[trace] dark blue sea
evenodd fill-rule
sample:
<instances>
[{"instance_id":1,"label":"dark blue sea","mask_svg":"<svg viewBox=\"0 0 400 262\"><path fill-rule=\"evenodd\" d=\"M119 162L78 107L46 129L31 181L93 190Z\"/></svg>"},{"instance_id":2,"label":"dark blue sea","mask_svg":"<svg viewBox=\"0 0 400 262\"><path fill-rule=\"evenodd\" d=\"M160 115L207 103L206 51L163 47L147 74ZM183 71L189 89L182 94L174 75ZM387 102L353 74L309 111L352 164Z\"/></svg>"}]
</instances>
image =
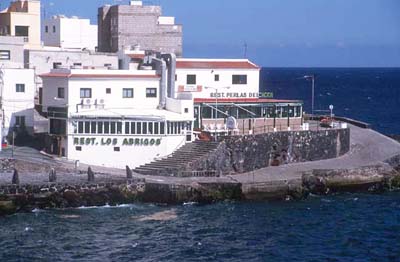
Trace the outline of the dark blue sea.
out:
<instances>
[{"instance_id":1,"label":"dark blue sea","mask_svg":"<svg viewBox=\"0 0 400 262\"><path fill-rule=\"evenodd\" d=\"M315 102L314 111L321 110L317 113L322 113L329 114L329 104L334 106L333 114L340 116L344 116L357 119L371 124L374 129L385 134L400 134L400 68L325 68L321 69L309 68L263 68L261 74L261 90L266 91L273 92L275 98L288 99L299 99L304 101L305 111L311 113L311 105L312 89L311 81L303 78L307 75L315 75Z\"/></svg>"},{"instance_id":2,"label":"dark blue sea","mask_svg":"<svg viewBox=\"0 0 400 262\"><path fill-rule=\"evenodd\" d=\"M274 202L226 202L209 205L190 204L178 206L166 206L139 204L116 207L108 207L55 210L37 210L31 213L22 213L0 218L0 261L286 261L381 261L394 262L400 261L400 192L389 192L384 194L342 194L326 197L312 196L302 201ZM333 103L335 114L359 119L371 123L375 129L387 134L400 134L400 69L263 69L263 89L274 92L276 98L304 99L306 111L310 111L311 83L300 78L305 75L316 74L316 109L325 110Z\"/></svg>"}]
</instances>

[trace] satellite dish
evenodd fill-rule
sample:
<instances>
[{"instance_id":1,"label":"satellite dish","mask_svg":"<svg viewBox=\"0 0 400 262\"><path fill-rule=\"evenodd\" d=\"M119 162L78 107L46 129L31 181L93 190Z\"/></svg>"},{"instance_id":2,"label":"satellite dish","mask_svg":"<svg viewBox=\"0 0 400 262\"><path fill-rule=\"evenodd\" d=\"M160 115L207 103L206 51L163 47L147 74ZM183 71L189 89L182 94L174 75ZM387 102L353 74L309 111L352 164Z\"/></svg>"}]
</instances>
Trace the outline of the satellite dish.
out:
<instances>
[{"instance_id":1,"label":"satellite dish","mask_svg":"<svg viewBox=\"0 0 400 262\"><path fill-rule=\"evenodd\" d=\"M232 130L237 128L237 120L232 116L231 116L227 118L226 125L227 129Z\"/></svg>"}]
</instances>

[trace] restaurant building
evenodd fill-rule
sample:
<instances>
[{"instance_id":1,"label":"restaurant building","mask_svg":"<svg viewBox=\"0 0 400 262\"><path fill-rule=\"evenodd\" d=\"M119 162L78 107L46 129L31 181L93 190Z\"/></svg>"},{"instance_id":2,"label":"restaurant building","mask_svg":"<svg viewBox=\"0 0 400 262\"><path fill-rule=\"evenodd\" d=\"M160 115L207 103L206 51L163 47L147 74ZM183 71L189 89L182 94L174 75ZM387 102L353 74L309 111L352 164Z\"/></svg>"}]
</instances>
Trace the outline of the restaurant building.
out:
<instances>
[{"instance_id":1,"label":"restaurant building","mask_svg":"<svg viewBox=\"0 0 400 262\"><path fill-rule=\"evenodd\" d=\"M49 137L50 137L49 153L65 157L71 160L78 160L83 163L102 166L122 168L128 165L133 168L170 154L187 142L192 141L193 100L189 98L183 99L176 99L162 95L164 89L160 90L160 81L164 81L155 70L133 70L55 69L48 73L41 75L43 82L43 109L46 113L50 123Z\"/></svg>"}]
</instances>

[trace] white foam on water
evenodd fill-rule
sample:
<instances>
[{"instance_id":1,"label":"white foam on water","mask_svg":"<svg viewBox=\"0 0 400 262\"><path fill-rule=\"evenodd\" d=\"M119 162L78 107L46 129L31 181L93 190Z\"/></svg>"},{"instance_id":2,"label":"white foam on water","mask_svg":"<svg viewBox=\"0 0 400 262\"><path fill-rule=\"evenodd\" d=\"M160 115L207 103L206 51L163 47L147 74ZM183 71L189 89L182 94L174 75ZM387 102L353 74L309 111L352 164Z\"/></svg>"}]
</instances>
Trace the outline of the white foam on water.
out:
<instances>
[{"instance_id":1,"label":"white foam on water","mask_svg":"<svg viewBox=\"0 0 400 262\"><path fill-rule=\"evenodd\" d=\"M131 208L137 206L133 204L124 204L112 206L112 205L107 204L103 206L83 206L76 208L81 210L94 209L100 209L117 208Z\"/></svg>"},{"instance_id":2,"label":"white foam on water","mask_svg":"<svg viewBox=\"0 0 400 262\"><path fill-rule=\"evenodd\" d=\"M170 209L172 210L168 210L154 213L154 214L136 217L132 217L138 221L142 222L149 221L167 221L176 219L177 217L176 209Z\"/></svg>"},{"instance_id":3,"label":"white foam on water","mask_svg":"<svg viewBox=\"0 0 400 262\"><path fill-rule=\"evenodd\" d=\"M199 203L197 202L185 202L184 201L183 206L191 206L196 205Z\"/></svg>"}]
</instances>

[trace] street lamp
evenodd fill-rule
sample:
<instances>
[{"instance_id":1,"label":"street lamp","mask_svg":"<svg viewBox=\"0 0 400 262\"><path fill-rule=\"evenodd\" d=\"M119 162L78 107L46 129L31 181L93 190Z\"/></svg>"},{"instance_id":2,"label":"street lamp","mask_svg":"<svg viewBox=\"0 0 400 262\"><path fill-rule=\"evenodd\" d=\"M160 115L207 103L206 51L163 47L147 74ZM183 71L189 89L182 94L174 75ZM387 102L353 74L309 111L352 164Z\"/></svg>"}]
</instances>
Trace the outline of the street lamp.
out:
<instances>
[{"instance_id":1,"label":"street lamp","mask_svg":"<svg viewBox=\"0 0 400 262\"><path fill-rule=\"evenodd\" d=\"M207 86L203 88L207 89L211 89L215 90L215 125L214 123L215 140L217 141L218 136L217 129L217 124L218 120L217 122L218 106L218 92L219 88L211 87L207 87ZM227 86L229 87L219 87L223 89L228 89L231 87Z\"/></svg>"},{"instance_id":2,"label":"street lamp","mask_svg":"<svg viewBox=\"0 0 400 262\"><path fill-rule=\"evenodd\" d=\"M312 116L314 116L314 102L315 92L314 94L315 86L315 75L313 74L311 75L307 75L302 78L309 79L313 80L312 81Z\"/></svg>"},{"instance_id":3,"label":"street lamp","mask_svg":"<svg viewBox=\"0 0 400 262\"><path fill-rule=\"evenodd\" d=\"M330 112L330 116L332 122L333 116L333 112L334 106L332 105L329 106Z\"/></svg>"}]
</instances>

